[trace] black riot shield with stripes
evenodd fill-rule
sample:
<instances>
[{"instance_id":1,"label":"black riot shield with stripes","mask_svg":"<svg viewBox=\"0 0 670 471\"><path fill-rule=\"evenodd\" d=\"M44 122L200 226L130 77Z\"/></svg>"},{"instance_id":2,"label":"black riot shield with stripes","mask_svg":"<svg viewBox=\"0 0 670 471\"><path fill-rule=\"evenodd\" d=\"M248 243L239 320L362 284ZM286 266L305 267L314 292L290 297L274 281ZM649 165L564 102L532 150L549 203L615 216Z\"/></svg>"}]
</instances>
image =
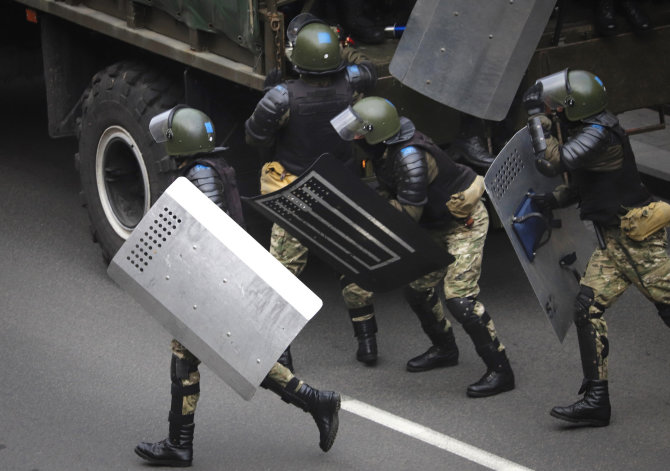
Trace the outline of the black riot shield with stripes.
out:
<instances>
[{"instance_id":1,"label":"black riot shield with stripes","mask_svg":"<svg viewBox=\"0 0 670 471\"><path fill-rule=\"evenodd\" d=\"M527 196L531 193L549 193L563 181L560 177L548 178L537 172L534 162L535 157L528 128L524 126L503 148L487 172L485 178L486 190L541 306L551 323L561 342L573 321L574 301L579 290L578 281L595 246L595 235L579 217L577 208L570 207L543 213L533 206L532 200Z\"/></svg>"},{"instance_id":2,"label":"black riot shield with stripes","mask_svg":"<svg viewBox=\"0 0 670 471\"><path fill-rule=\"evenodd\" d=\"M367 290L376 291L387 291L404 285L427 273L445 267L453 261L453 257L426 232L406 215L397 210L333 157L324 154L302 176L284 188L273 193L243 199L270 220L284 228L334 269Z\"/></svg>"}]
</instances>

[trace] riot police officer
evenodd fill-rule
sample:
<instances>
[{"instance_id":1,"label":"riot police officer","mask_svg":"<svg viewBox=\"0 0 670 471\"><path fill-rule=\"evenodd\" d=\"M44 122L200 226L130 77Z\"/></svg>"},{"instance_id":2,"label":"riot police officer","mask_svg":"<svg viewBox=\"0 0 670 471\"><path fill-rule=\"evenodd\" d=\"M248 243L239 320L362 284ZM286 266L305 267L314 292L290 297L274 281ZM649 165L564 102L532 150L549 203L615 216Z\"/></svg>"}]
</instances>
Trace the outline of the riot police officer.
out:
<instances>
[{"instance_id":1,"label":"riot police officer","mask_svg":"<svg viewBox=\"0 0 670 471\"><path fill-rule=\"evenodd\" d=\"M374 65L362 55L354 51L347 52L348 61L344 59L337 36L330 26L311 14L300 14L288 24L287 33L290 45L290 61L300 78L285 81L269 89L259 103L245 125L247 143L257 146L273 147L274 160L265 164L261 170L260 189L262 195L280 189L292 182L301 174L322 154L329 153L349 165L353 164L353 147L351 143L341 140L329 123L332 118L375 84L376 72ZM301 274L307 262L308 249L278 224L273 224L269 251L297 277ZM371 354L376 351L375 326L368 315L351 309L350 318L363 355Z\"/></svg>"},{"instance_id":2,"label":"riot police officer","mask_svg":"<svg viewBox=\"0 0 670 471\"><path fill-rule=\"evenodd\" d=\"M481 198L484 190L483 179L470 168L456 163L429 138L417 130L407 117L399 117L393 104L381 97L367 97L340 113L331 123L345 141L362 138L370 145L384 144L385 149L382 155L372 160L381 191L397 209L407 214L429 230L431 234L456 260L446 268L430 273L410 283L404 290L406 300L419 319L422 328L433 344L426 352L408 361L406 370L416 372L457 365L459 354L451 324L445 316L438 291L442 281L448 309L470 337L478 354L486 365L486 373L476 382L467 387L467 395L471 397L485 397L511 390L515 387L515 378L503 345L499 339L493 322L482 302L478 298L483 249L488 227L488 215ZM346 303L372 312L372 294L351 282L344 282L343 295Z\"/></svg>"},{"instance_id":3,"label":"riot police officer","mask_svg":"<svg viewBox=\"0 0 670 471\"><path fill-rule=\"evenodd\" d=\"M655 201L640 179L628 138L615 115L606 110L607 98L605 86L600 78L587 71L566 69L540 79L526 91L523 100L531 120L540 118L544 135L536 140L537 169L546 176L556 176L566 171L570 181L551 192L534 196L535 202L545 209L563 207L579 201L580 219L592 221L599 239L599 246L591 255L575 301L574 314L583 373L583 381L578 394L584 394L582 399L569 406L552 408L551 415L562 420L589 426L605 426L609 424L611 412L608 388L608 364L609 344L604 313L632 282L655 305L663 322L670 327L670 260L667 253L667 235L663 227L670 222L667 205ZM562 145L551 133L552 123L545 114L547 107L556 113L569 135ZM544 136L547 145L540 144Z\"/></svg>"},{"instance_id":4,"label":"riot police officer","mask_svg":"<svg viewBox=\"0 0 670 471\"><path fill-rule=\"evenodd\" d=\"M215 203L243 226L242 215L233 172L221 155L225 149L215 147L215 132L211 120L201 111L183 106L178 106L155 117L150 124L150 130L156 142L164 142L173 168L186 177ZM199 398L200 374L198 368L200 360L175 339L171 342L172 356L170 369L172 398L169 416L169 433L167 439L154 443L141 442L135 449L137 455L155 465L184 467L191 465L193 456L194 415ZM340 405L340 394L330 391L321 391L311 387L294 375L287 350L274 365L263 381L261 386L274 392L283 400L310 413L317 425L320 434L319 445L323 451L328 451L335 440L339 425L338 412Z\"/></svg>"}]
</instances>

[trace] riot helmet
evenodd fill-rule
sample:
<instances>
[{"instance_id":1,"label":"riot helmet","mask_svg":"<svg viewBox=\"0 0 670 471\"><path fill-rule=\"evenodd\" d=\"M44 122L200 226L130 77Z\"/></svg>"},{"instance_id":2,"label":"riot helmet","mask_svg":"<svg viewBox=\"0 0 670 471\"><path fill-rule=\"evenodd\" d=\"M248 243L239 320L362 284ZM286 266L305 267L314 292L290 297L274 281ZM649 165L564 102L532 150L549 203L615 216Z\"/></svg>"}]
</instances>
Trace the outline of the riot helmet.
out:
<instances>
[{"instance_id":1,"label":"riot helmet","mask_svg":"<svg viewBox=\"0 0 670 471\"><path fill-rule=\"evenodd\" d=\"M153 117L149 125L151 135L157 143L165 142L166 148L169 155L188 155L212 151L215 147L215 131L211 119L204 113L196 109L182 105L178 105L173 108Z\"/></svg>"},{"instance_id":2,"label":"riot helmet","mask_svg":"<svg viewBox=\"0 0 670 471\"><path fill-rule=\"evenodd\" d=\"M290 57L292 63L296 72L303 74L317 75L324 74L329 74L343 69L346 64L341 54L339 41L337 35L326 23L315 21L303 25L297 32Z\"/></svg>"},{"instance_id":3,"label":"riot helmet","mask_svg":"<svg viewBox=\"0 0 670 471\"><path fill-rule=\"evenodd\" d=\"M366 142L371 145L380 143L394 136L400 129L400 120L395 106L389 101L383 98L374 96L364 98L335 116L330 122L343 140L352 140L364 137Z\"/></svg>"},{"instance_id":4,"label":"riot helmet","mask_svg":"<svg viewBox=\"0 0 670 471\"><path fill-rule=\"evenodd\" d=\"M536 84L542 84L542 97L545 104L554 111L563 111L567 120L572 121L578 121L603 111L607 105L607 98L605 86L600 78L590 72L581 70L571 70L567 68L537 80Z\"/></svg>"}]
</instances>

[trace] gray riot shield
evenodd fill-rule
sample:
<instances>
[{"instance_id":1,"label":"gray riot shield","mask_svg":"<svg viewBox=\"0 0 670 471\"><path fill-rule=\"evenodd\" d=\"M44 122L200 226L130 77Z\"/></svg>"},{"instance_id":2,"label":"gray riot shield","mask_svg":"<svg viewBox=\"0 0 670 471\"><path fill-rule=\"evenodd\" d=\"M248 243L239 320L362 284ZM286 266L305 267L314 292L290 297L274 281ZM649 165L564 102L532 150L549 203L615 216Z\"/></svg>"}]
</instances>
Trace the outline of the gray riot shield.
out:
<instances>
[{"instance_id":1,"label":"gray riot shield","mask_svg":"<svg viewBox=\"0 0 670 471\"><path fill-rule=\"evenodd\" d=\"M321 307L322 301L286 269L277 260L185 178L181 177L173 183L150 209L114 257L108 269L109 276L129 293L179 341L245 399L249 400L277 359L309 320Z\"/></svg>"},{"instance_id":2,"label":"gray riot shield","mask_svg":"<svg viewBox=\"0 0 670 471\"><path fill-rule=\"evenodd\" d=\"M266 217L284 228L338 272L370 291L388 291L404 285L427 273L445 267L455 259L410 218L393 207L332 156L324 155L318 159L304 174L283 189L267 194L244 200Z\"/></svg>"},{"instance_id":3,"label":"gray riot shield","mask_svg":"<svg viewBox=\"0 0 670 471\"><path fill-rule=\"evenodd\" d=\"M403 84L440 103L481 118L499 121L505 117L554 7L555 0L533 0L521 1L499 0L417 0L389 68L391 74Z\"/></svg>"},{"instance_id":4,"label":"gray riot shield","mask_svg":"<svg viewBox=\"0 0 670 471\"><path fill-rule=\"evenodd\" d=\"M534 163L535 157L528 128L524 126L507 144L498 155L485 175L485 185L492 203L503 224L521 264L542 308L549 319L561 343L572 322L574 301L578 291L578 281L595 246L595 238L592 232L579 217L575 207L554 210L550 218L542 217L532 206L526 196L529 192L542 193L550 192L562 182L561 177L546 178L536 170Z\"/></svg>"}]
</instances>

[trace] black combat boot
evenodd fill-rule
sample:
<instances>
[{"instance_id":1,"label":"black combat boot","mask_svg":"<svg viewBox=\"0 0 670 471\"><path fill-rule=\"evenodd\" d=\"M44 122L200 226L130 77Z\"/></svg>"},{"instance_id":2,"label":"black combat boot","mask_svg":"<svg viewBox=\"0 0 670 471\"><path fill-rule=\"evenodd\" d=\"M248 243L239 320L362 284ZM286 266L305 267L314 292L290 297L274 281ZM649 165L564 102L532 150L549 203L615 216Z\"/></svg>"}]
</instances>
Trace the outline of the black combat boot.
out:
<instances>
[{"instance_id":1,"label":"black combat boot","mask_svg":"<svg viewBox=\"0 0 670 471\"><path fill-rule=\"evenodd\" d=\"M431 370L435 368L455 366L458 362L459 352L455 340L453 329L450 328L447 332L434 333L428 334L434 344L424 353L407 361L406 369L411 372L419 372Z\"/></svg>"},{"instance_id":2,"label":"black combat boot","mask_svg":"<svg viewBox=\"0 0 670 471\"><path fill-rule=\"evenodd\" d=\"M171 412L170 416L169 437L166 439L156 443L142 442L136 446L135 453L142 458L154 465L177 467L188 467L192 465L193 451L192 447L194 430L193 415L188 416L173 416Z\"/></svg>"},{"instance_id":3,"label":"black combat boot","mask_svg":"<svg viewBox=\"0 0 670 471\"><path fill-rule=\"evenodd\" d=\"M336 437L339 425L339 421L338 412L340 407L341 399L338 393L331 391L320 391L304 383L296 390L300 381L294 377L281 392L281 397L287 402L294 405L311 414L319 430L320 437L319 446L326 453L332 446Z\"/></svg>"},{"instance_id":4,"label":"black combat boot","mask_svg":"<svg viewBox=\"0 0 670 471\"><path fill-rule=\"evenodd\" d=\"M515 388L515 380L514 375L506 355L505 351L497 351L497 342L481 347L477 347L477 351L484 361L487 367L486 373L476 382L468 386L466 393L470 398L487 397L511 390Z\"/></svg>"},{"instance_id":5,"label":"black combat boot","mask_svg":"<svg viewBox=\"0 0 670 471\"><path fill-rule=\"evenodd\" d=\"M613 36L617 31L617 27L615 15L614 0L598 0L597 2L595 16L595 28L598 33L603 36Z\"/></svg>"},{"instance_id":6,"label":"black combat boot","mask_svg":"<svg viewBox=\"0 0 670 471\"><path fill-rule=\"evenodd\" d=\"M571 405L563 407L558 406L553 408L550 412L552 416L560 419L581 425L597 427L601 427L609 425L611 413L607 380L592 380L584 379L578 394L584 393L584 397L580 400Z\"/></svg>"},{"instance_id":7,"label":"black combat boot","mask_svg":"<svg viewBox=\"0 0 670 471\"><path fill-rule=\"evenodd\" d=\"M457 364L459 354L452 327L447 328L446 319L441 312L441 307L439 297L434 289L419 291L407 286L404 290L404 296L410 306L419 319L422 328L433 344L426 352L409 360L406 365L406 369L411 372L419 372L426 371L436 368L453 366ZM437 317L442 317L438 322Z\"/></svg>"},{"instance_id":8,"label":"black combat boot","mask_svg":"<svg viewBox=\"0 0 670 471\"><path fill-rule=\"evenodd\" d=\"M646 13L641 8L637 0L619 0L618 4L618 8L624 15L626 17L634 32L639 35L643 35L649 32L652 27L650 19Z\"/></svg>"},{"instance_id":9,"label":"black combat boot","mask_svg":"<svg viewBox=\"0 0 670 471\"><path fill-rule=\"evenodd\" d=\"M452 159L458 162L475 167L482 170L488 169L493 162L494 158L487 148L482 137L475 135L464 137L460 137L453 141L448 149L448 153Z\"/></svg>"},{"instance_id":10,"label":"black combat boot","mask_svg":"<svg viewBox=\"0 0 670 471\"><path fill-rule=\"evenodd\" d=\"M375 317L362 321L356 321L352 320L355 335L358 341L358 347L356 355L357 360L368 365L376 363L378 355L376 338L377 326Z\"/></svg>"}]
</instances>

